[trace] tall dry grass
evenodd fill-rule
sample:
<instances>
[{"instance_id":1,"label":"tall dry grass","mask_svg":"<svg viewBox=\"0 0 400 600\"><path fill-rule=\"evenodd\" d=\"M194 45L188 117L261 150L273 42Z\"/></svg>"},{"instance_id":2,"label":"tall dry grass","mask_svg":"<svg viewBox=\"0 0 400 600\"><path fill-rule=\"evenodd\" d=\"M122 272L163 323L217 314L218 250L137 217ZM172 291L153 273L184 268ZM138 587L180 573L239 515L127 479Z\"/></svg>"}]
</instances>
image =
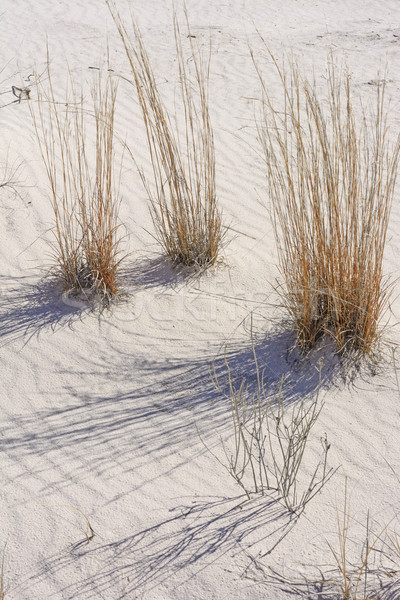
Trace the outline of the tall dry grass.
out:
<instances>
[{"instance_id":1,"label":"tall dry grass","mask_svg":"<svg viewBox=\"0 0 400 600\"><path fill-rule=\"evenodd\" d=\"M132 16L132 33L127 30L113 0L106 0L122 40L130 66L145 125L152 166L154 185L150 185L142 173L142 178L151 202L151 212L157 238L166 254L174 261L185 265L205 267L214 264L221 246L224 234L216 197L214 143L209 111L208 85L211 52L206 60L194 46L188 23L193 73L189 73L187 67L188 62L184 55L178 21L174 15L174 26L182 111L184 118L183 133L170 117L159 92L157 84L139 27Z\"/></svg>"},{"instance_id":2,"label":"tall dry grass","mask_svg":"<svg viewBox=\"0 0 400 600\"><path fill-rule=\"evenodd\" d=\"M399 157L399 137L393 145L389 140L385 96L385 82L378 83L376 90L375 109L370 116L362 111L356 116L349 74L340 72L332 64L328 68L326 99L314 83L302 75L293 60L281 68L273 55L268 53L279 75L283 99L280 105L271 98L266 80L253 54L253 59L262 87L262 113L258 131L266 163L269 194L273 209L275 234L279 252L280 267L285 286L283 294L287 309L295 324L299 346L305 351L313 347L322 334L328 333L334 340L339 354L351 349L369 354L379 334L379 324L387 306L389 287L384 279L382 264L390 212L395 187Z\"/></svg>"},{"instance_id":3,"label":"tall dry grass","mask_svg":"<svg viewBox=\"0 0 400 600\"><path fill-rule=\"evenodd\" d=\"M57 101L49 67L47 73L47 86L38 83L36 108L31 109L35 131L50 185L52 206L54 213L54 238L51 245L56 275L62 280L65 290L82 293L89 298L99 297L107 303L118 293L118 270L121 262L118 214L119 204L116 179L114 175L114 118L117 86L109 76L104 82L100 74L92 88L93 114L85 110L82 94L78 95L71 76L69 76L69 96L65 102ZM87 126L90 120L95 123L95 141L91 144L87 136Z\"/></svg>"}]
</instances>

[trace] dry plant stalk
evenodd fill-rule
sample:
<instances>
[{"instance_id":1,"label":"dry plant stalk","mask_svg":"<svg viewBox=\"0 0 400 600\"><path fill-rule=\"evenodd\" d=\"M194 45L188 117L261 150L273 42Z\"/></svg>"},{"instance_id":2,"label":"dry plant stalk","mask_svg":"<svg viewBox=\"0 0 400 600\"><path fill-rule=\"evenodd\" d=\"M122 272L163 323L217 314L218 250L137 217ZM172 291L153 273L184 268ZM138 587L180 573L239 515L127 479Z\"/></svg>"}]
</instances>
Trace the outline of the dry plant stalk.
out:
<instances>
[{"instance_id":1,"label":"dry plant stalk","mask_svg":"<svg viewBox=\"0 0 400 600\"><path fill-rule=\"evenodd\" d=\"M94 530L87 516L84 512L77 508L73 506L69 505L64 505L65 508L67 508L73 512L75 512L78 516L83 517L84 522L86 527L82 527L82 530L85 536L86 542L89 543L95 536L96 535Z\"/></svg>"},{"instance_id":2,"label":"dry plant stalk","mask_svg":"<svg viewBox=\"0 0 400 600\"><path fill-rule=\"evenodd\" d=\"M339 575L338 580L333 581L335 586L339 591L343 600L372 600L372 597L367 593L370 587L369 576L370 569L369 564L372 552L376 550L376 546L387 526L377 535L370 539L369 513L367 514L366 533L365 539L361 545L359 562L355 565L351 564L349 558L349 543L350 539L349 535L351 522L350 507L347 485L347 476L345 482L344 501L343 510L340 512L337 506L336 508L338 543L338 548L335 549L333 545L327 541L330 550L334 558Z\"/></svg>"},{"instance_id":3,"label":"dry plant stalk","mask_svg":"<svg viewBox=\"0 0 400 600\"><path fill-rule=\"evenodd\" d=\"M87 516L83 511L76 507L72 505L62 504L51 504L48 506L53 506L59 508L66 508L71 512L77 515L84 522L84 526L80 522L80 527L85 537L86 542L88 543L94 538L96 534Z\"/></svg>"},{"instance_id":4,"label":"dry plant stalk","mask_svg":"<svg viewBox=\"0 0 400 600\"><path fill-rule=\"evenodd\" d=\"M8 156L5 163L5 165L1 164L0 188L8 188L15 192L19 197L20 195L18 188L21 184L17 177L22 167L22 162L15 162L10 166L8 163Z\"/></svg>"},{"instance_id":5,"label":"dry plant stalk","mask_svg":"<svg viewBox=\"0 0 400 600\"><path fill-rule=\"evenodd\" d=\"M330 446L325 435L322 441L322 457L315 467L309 480L299 493L298 484L301 467L311 430L322 410L318 392L308 405L303 398L299 405L288 409L285 405L283 392L284 380L283 378L277 394L272 397L267 394L264 381L264 371L260 371L252 337L252 347L257 377L257 391L250 393L245 380L237 387L234 382L230 366L225 354L224 360L227 372L228 384L228 394L224 392L218 378L214 364L213 381L216 389L223 395L228 397L230 403L233 435L233 451L228 450L227 445L220 439L225 459L221 459L206 445L198 430L199 436L206 448L231 476L250 499L252 493L260 492L263 496L266 491L277 491L290 512L301 510L322 488L333 475L335 471L327 466L327 457Z\"/></svg>"},{"instance_id":6,"label":"dry plant stalk","mask_svg":"<svg viewBox=\"0 0 400 600\"><path fill-rule=\"evenodd\" d=\"M141 176L151 202L151 212L157 238L166 254L175 262L190 266L206 267L215 263L223 240L224 234L216 198L214 141L209 112L208 86L211 51L206 61L194 47L187 17L186 18L189 34L197 93L195 97L183 50L177 18L174 14L174 26L182 105L184 117L184 136L180 135L178 125L173 125L167 110L159 93L156 81L140 30L132 16L133 37L129 34L113 1L106 0L122 40L130 65L145 125L153 172L154 186L150 186L142 171Z\"/></svg>"},{"instance_id":7,"label":"dry plant stalk","mask_svg":"<svg viewBox=\"0 0 400 600\"><path fill-rule=\"evenodd\" d=\"M387 540L384 541L384 545L386 549L385 554L395 566L395 572L398 574L400 570L400 535L395 531L391 531L393 532L387 534ZM396 471L390 463L385 459L384 459L386 463L394 475L400 485L400 477ZM396 514L396 518L398 518L398 514ZM394 351L393 356L394 358Z\"/></svg>"},{"instance_id":8,"label":"dry plant stalk","mask_svg":"<svg viewBox=\"0 0 400 600\"><path fill-rule=\"evenodd\" d=\"M4 599L6 596L6 590L4 582L4 553L3 551L3 556L1 560L1 564L0 581L0 600L4 600Z\"/></svg>"},{"instance_id":9,"label":"dry plant stalk","mask_svg":"<svg viewBox=\"0 0 400 600\"><path fill-rule=\"evenodd\" d=\"M50 185L55 222L54 232L55 240L51 243L57 276L61 279L65 289L73 293L83 293L86 298L99 298L107 304L118 292L118 269L121 262L118 216L119 203L114 173L114 118L117 86L109 76L103 83L100 73L92 91L96 137L93 151L89 150L86 133L88 114L83 107L83 97L78 97L70 74L69 79L72 99L64 104L56 101L50 70L48 66L47 73L48 86L38 85L37 110L31 109L36 134Z\"/></svg>"},{"instance_id":10,"label":"dry plant stalk","mask_svg":"<svg viewBox=\"0 0 400 600\"><path fill-rule=\"evenodd\" d=\"M354 113L349 73L339 74L333 65L328 66L327 88L328 102L322 101L316 86L301 75L296 64L292 61L287 72L267 49L276 68L282 85L283 105L280 110L270 96L265 79L253 55L253 59L263 90L262 115L257 129L266 161L269 192L273 209L275 235L279 252L280 268L285 284L284 297L287 309L295 324L298 342L303 351L310 350L324 333L332 335L339 353L353 349L369 354L379 334L379 323L387 305L389 287L383 278L382 263L390 211L396 180L400 146L400 137L394 145L389 143L387 120L385 112L385 82L377 84L376 109L370 120L364 112L359 124Z\"/></svg>"},{"instance_id":11,"label":"dry plant stalk","mask_svg":"<svg viewBox=\"0 0 400 600\"><path fill-rule=\"evenodd\" d=\"M6 596L6 591L4 577L4 569L5 555L6 543L4 546L1 563L0 576L0 600L4 600Z\"/></svg>"}]
</instances>

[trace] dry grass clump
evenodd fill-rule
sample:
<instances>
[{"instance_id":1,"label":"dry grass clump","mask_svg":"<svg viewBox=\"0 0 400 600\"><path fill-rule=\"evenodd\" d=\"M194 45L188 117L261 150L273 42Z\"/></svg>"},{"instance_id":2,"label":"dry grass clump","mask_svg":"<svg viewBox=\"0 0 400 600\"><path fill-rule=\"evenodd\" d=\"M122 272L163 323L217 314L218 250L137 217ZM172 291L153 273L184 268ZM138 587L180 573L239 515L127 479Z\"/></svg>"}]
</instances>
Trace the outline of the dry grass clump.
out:
<instances>
[{"instance_id":1,"label":"dry grass clump","mask_svg":"<svg viewBox=\"0 0 400 600\"><path fill-rule=\"evenodd\" d=\"M114 81L109 78L104 82L100 74L92 90L94 116L85 111L82 97L78 97L70 76L71 96L65 104L56 101L51 75L48 68L47 75L48 84L46 90L42 84L38 85L37 109L32 109L33 122L51 189L51 197L55 220L54 232L55 240L51 243L57 276L61 279L66 290L76 293L82 292L87 298L99 298L108 303L118 292L118 269L121 262L118 216L119 204L114 177L114 118L117 87ZM95 142L91 148L86 133L86 125L90 118L95 121Z\"/></svg>"},{"instance_id":2,"label":"dry grass clump","mask_svg":"<svg viewBox=\"0 0 400 600\"><path fill-rule=\"evenodd\" d=\"M174 26L180 86L182 111L184 118L184 135L180 135L178 124L174 125L162 100L140 30L132 16L132 36L127 30L112 0L107 0L108 5L122 40L130 65L146 129L155 185L150 186L142 173L142 178L151 202L151 213L157 237L164 251L173 261L189 266L206 267L215 263L223 238L223 230L216 198L214 141L209 112L208 90L210 55L206 61L199 51L195 50L188 26L196 93L188 72L177 19L175 14Z\"/></svg>"},{"instance_id":3,"label":"dry grass clump","mask_svg":"<svg viewBox=\"0 0 400 600\"><path fill-rule=\"evenodd\" d=\"M269 53L278 73L282 87L283 103L279 108L270 96L267 83L253 56L263 90L262 115L258 130L266 162L269 193L273 209L275 234L279 251L280 267L285 283L284 300L296 327L298 343L305 352L313 347L322 334L327 333L335 340L338 353L353 349L369 354L379 334L379 323L387 305L389 287L383 278L382 262L399 158L399 138L393 145L389 141L385 101L385 82L378 83L376 90L376 109L370 118L363 112L359 121L355 114L349 75L329 66L327 81L327 99L323 99L315 83L302 76L293 60L289 65L289 70L279 66L277 60Z\"/></svg>"}]
</instances>

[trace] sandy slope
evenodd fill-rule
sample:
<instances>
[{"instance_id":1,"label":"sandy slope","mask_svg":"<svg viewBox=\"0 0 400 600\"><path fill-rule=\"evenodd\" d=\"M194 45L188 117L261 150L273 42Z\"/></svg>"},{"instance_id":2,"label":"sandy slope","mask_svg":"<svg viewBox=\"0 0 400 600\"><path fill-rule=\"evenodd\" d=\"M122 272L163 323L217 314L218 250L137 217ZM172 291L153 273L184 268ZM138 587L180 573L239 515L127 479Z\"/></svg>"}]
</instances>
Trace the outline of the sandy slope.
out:
<instances>
[{"instance_id":1,"label":"sandy slope","mask_svg":"<svg viewBox=\"0 0 400 600\"><path fill-rule=\"evenodd\" d=\"M389 64L388 95L392 97L390 120L395 132L400 125L400 7L397 0L285 0L186 1L193 32L202 45L212 41L211 109L216 138L218 195L227 222L239 231L225 251L223 263L198 280L186 279L160 258L152 236L146 196L134 166L126 160L121 183L121 215L129 235L125 301L102 316L66 304L38 270L47 263L46 231L52 222L47 183L34 138L27 102L16 103L10 85L29 86L32 72L44 72L47 36L55 85L62 100L68 64L75 78L88 88L93 67L104 68L108 42L114 73L130 78L126 60L105 3L99 1L2 0L0 20L1 57L0 164L19 165L17 192L0 187L0 365L1 371L0 412L0 547L7 543L4 574L10 600L53 599L108 599L143 597L150 600L239 599L283 599L300 596L299 580L328 576L334 562L324 539L335 540L335 504L342 505L344 475L348 475L354 525L352 540L364 541L366 512L369 508L375 532L391 521L390 530L400 530L400 487L385 460L400 472L400 400L389 350L378 371L357 374L351 384L341 381L328 355L324 370L324 408L316 427L305 468L309 472L319 450L319 437L326 432L332 445L330 462L341 469L295 523L275 497L255 499L245 504L234 484L205 451L196 433L195 421L210 444L218 448L218 434L228 432L229 417L226 404L215 392L207 371L215 356L223 377L221 353L227 342L235 374L253 373L249 348L250 311L255 310L254 327L258 354L272 388L287 373L287 397L290 402L317 389L316 357L303 361L289 349L293 337L278 326L282 317L272 286L277 275L275 246L265 201L264 171L257 147L254 116L259 87L247 46L253 47L273 91L277 78L264 58L255 23L275 54L292 48L305 70L314 67L319 78L329 51L347 60L356 91L368 102L378 70ZM176 86L171 3L165 0L132 2L165 100L173 108ZM150 174L143 127L132 87L121 78L116 129L119 136L130 144L140 165ZM398 277L400 201L397 193L390 226L385 270ZM396 577L382 577L385 598L397 598ZM97 535L85 543L85 513ZM272 580L271 567L296 587ZM394 297L392 324L400 319L400 303ZM398 328L387 331L393 341L400 343ZM128 15L127 4L120 3L122 13Z\"/></svg>"}]
</instances>

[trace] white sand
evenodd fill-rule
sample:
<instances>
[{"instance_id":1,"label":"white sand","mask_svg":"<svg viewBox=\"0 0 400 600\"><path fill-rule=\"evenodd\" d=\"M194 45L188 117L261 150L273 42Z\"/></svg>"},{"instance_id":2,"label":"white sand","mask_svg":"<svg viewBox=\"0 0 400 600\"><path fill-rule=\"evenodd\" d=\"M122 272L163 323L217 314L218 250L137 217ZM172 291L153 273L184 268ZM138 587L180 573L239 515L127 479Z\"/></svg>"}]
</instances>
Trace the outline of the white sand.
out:
<instances>
[{"instance_id":1,"label":"white sand","mask_svg":"<svg viewBox=\"0 0 400 600\"><path fill-rule=\"evenodd\" d=\"M284 599L300 597L303 579L331 578L334 561L325 538L336 544L335 506L343 506L344 476L348 477L353 521L350 541L363 544L367 510L376 534L390 521L389 531L400 533L400 485L385 461L400 473L400 397L388 348L378 373L361 372L347 385L333 374L329 355L325 365L324 407L314 431L304 470L309 473L319 451L319 438L325 431L331 444L330 465L342 467L294 523L275 496L256 498L245 505L239 489L206 452L196 433L195 421L208 441L218 451L218 435L229 431L229 411L209 380L208 366L228 342L235 373L244 374L249 370L249 328L252 309L259 357L272 389L286 372L289 401L316 390L316 357L303 361L287 351L294 338L277 327L283 316L273 286L277 273L277 256L268 212L263 163L258 154L254 116L261 89L247 47L253 47L275 94L276 74L263 55L255 24L276 56L292 49L305 71L313 68L321 80L328 52L349 65L355 92L368 102L376 75L388 62L391 133L400 130L400 6L398 0L233 0L223 3L206 0L186 0L193 33L205 47L211 37L213 52L210 88L212 119L215 128L218 194L226 222L245 234L234 237L224 254L224 262L196 281L186 281L161 259L153 239L146 195L134 165L126 159L121 188L121 217L129 234L127 266L132 270L125 283L130 298L108 313L98 314L65 305L58 294L43 279L40 269L48 263L47 231L52 221L48 184L35 140L27 102L16 103L10 87L30 85L29 76L45 69L47 35L54 81L62 101L68 64L76 80L88 88L94 67L105 67L107 40L115 76L130 77L126 58L106 5L100 0L2 0L0 19L1 61L0 168L21 164L15 190L0 187L0 329L1 409L0 550L5 545L4 577L9 600L56 599L98 599L141 598L152 600ZM165 101L172 107L177 86L171 2L164 0L142 0L132 3ZM133 87L120 79L116 133L130 144L139 164L151 175L142 122ZM384 271L397 278L400 243L400 199L397 191L391 216ZM382 598L397 598L399 577L381 569ZM400 570L400 556L395 564L375 553L373 563ZM400 320L400 301L393 295L391 325ZM97 535L85 543L85 519L79 510L86 515ZM359 562L361 546L349 546L350 559ZM389 327L387 337L399 344L399 328ZM270 568L289 580L277 585ZM127 5L121 2L121 12L128 17Z\"/></svg>"}]
</instances>

